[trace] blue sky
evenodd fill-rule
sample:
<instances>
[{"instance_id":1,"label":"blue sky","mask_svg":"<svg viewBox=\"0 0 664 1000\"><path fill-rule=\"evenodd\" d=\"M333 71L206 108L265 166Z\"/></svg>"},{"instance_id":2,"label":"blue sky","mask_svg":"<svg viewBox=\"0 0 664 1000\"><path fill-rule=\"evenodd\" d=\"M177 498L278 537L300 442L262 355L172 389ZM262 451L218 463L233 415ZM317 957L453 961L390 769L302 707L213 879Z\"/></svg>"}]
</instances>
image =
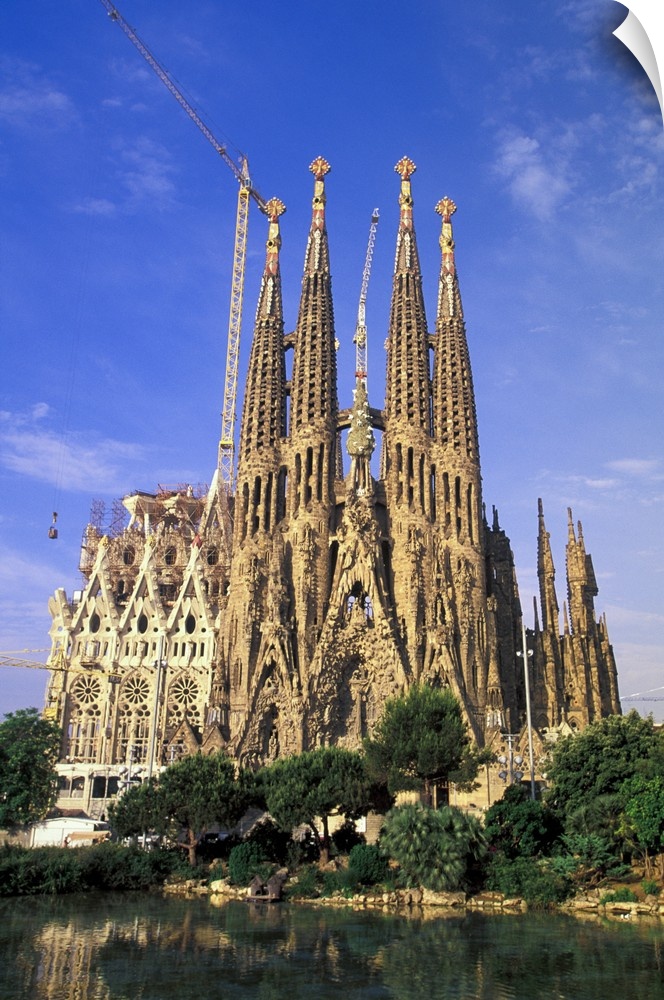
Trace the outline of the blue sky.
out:
<instances>
[{"instance_id":1,"label":"blue sky","mask_svg":"<svg viewBox=\"0 0 664 1000\"><path fill-rule=\"evenodd\" d=\"M663 397L664 131L656 97L638 64L611 33L627 12L613 0L512 0L304 3L121 0L118 8L178 81L216 134L247 152L257 189L286 203L281 257L287 327L294 327L313 186L307 165L319 154L329 159L328 221L339 354L341 406L351 402L354 328L370 215L376 205L381 215L367 306L371 403L382 406L386 335L400 183L392 167L405 153L415 161L415 219L430 326L434 323L439 256L436 202L446 194L457 202L454 229L477 401L485 502L496 506L513 546L528 625L536 581L537 497L542 497L556 562L559 602L564 602L567 507L582 521L600 587L596 610L606 614L624 696L664 684ZM48 647L48 597L57 586L77 589L79 544L93 497L106 500L160 484L209 482L215 464L221 409L237 186L230 172L96 0L5 0L0 15L0 326L5 353L0 390L0 650ZM42 702L45 673L0 669L0 713ZM264 218L251 217L242 359L246 363L266 238ZM59 511L59 540L46 538L52 510ZM636 705L662 719L664 702Z\"/></svg>"}]
</instances>

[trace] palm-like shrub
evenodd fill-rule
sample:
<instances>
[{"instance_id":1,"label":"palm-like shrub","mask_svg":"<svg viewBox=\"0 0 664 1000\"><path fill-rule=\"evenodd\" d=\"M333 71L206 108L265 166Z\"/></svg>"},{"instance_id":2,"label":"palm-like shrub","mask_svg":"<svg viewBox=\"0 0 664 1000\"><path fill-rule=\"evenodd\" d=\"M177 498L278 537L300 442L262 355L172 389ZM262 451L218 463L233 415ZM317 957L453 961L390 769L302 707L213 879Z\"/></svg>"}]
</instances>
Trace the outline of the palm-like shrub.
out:
<instances>
[{"instance_id":1,"label":"palm-like shrub","mask_svg":"<svg viewBox=\"0 0 664 1000\"><path fill-rule=\"evenodd\" d=\"M473 863L479 861L486 853L486 844L481 825L476 818L453 807L446 807L438 810L419 805L396 806L387 814L380 841L382 851L397 862L406 881L412 885L419 885L435 891L454 891L462 886Z\"/></svg>"}]
</instances>

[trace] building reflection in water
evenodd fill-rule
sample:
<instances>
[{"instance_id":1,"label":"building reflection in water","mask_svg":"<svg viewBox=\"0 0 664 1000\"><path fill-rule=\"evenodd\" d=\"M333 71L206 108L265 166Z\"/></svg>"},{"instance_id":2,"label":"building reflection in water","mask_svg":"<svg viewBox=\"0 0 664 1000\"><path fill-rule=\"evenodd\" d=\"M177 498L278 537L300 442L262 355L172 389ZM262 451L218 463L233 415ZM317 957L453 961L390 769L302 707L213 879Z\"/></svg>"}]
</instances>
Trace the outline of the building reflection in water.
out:
<instances>
[{"instance_id":1,"label":"building reflection in water","mask_svg":"<svg viewBox=\"0 0 664 1000\"><path fill-rule=\"evenodd\" d=\"M202 998L292 1000L302 992L318 1000L367 998L497 1000L552 998L590 1000L603 995L631 995L646 1000L664 995L660 923L587 920L541 914L503 916L418 914L408 917L297 905L257 906L236 902L213 907L207 899L184 900L137 893L4 900L0 902L0 997L4 1000L196 1000Z\"/></svg>"}]
</instances>

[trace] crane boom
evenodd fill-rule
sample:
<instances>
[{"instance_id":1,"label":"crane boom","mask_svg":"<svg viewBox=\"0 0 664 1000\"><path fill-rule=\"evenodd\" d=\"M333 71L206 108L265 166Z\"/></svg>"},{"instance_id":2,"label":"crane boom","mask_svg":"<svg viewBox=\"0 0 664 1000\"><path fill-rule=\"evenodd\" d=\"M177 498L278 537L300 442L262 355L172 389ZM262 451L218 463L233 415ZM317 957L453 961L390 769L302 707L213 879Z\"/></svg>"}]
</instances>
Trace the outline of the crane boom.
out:
<instances>
[{"instance_id":1,"label":"crane boom","mask_svg":"<svg viewBox=\"0 0 664 1000\"><path fill-rule=\"evenodd\" d=\"M379 217L379 211L377 207L372 214L367 248L363 272L356 329L354 340L356 347L356 379L361 379L366 385L367 373L367 336L365 308L377 228Z\"/></svg>"},{"instance_id":2,"label":"crane boom","mask_svg":"<svg viewBox=\"0 0 664 1000\"><path fill-rule=\"evenodd\" d=\"M238 369L242 314L248 228L248 210L250 197L262 212L266 214L266 203L251 182L247 157L240 152L238 162L230 155L225 144L219 141L197 111L182 93L166 69L157 61L148 48L110 0L100 0L112 20L116 22L189 117L231 170L239 184L234 251L225 380L218 462L220 477L228 493L232 492L234 475L234 435Z\"/></svg>"}]
</instances>

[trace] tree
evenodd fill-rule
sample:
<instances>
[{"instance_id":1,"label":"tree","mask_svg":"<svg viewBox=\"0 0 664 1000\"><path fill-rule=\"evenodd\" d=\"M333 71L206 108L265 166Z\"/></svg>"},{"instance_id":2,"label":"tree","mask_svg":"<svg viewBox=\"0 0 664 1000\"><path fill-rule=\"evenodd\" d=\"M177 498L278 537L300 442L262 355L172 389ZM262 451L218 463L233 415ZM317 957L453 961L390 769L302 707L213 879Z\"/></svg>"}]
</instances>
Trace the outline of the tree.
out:
<instances>
[{"instance_id":1,"label":"tree","mask_svg":"<svg viewBox=\"0 0 664 1000\"><path fill-rule=\"evenodd\" d=\"M486 844L480 823L475 817L454 807L435 809L421 805L410 804L393 808L387 815L380 837L381 850L396 861L411 884L420 885L435 891L453 891L460 887L470 866L485 855Z\"/></svg>"},{"instance_id":2,"label":"tree","mask_svg":"<svg viewBox=\"0 0 664 1000\"><path fill-rule=\"evenodd\" d=\"M187 846L190 864L195 865L197 836L204 832L213 823L228 826L235 825L247 809L248 797L242 774L236 780L235 765L223 751L207 756L199 754L185 757L165 770L159 779L158 796L162 815L174 825L187 831Z\"/></svg>"},{"instance_id":3,"label":"tree","mask_svg":"<svg viewBox=\"0 0 664 1000\"><path fill-rule=\"evenodd\" d=\"M241 818L248 804L248 793L242 774L236 779L234 763L222 752L207 756L197 755L185 757L165 770L159 779L130 789L121 796L109 811L110 823L115 833L124 837L151 830L163 835L171 827L187 830L186 848L192 867L196 861L197 839L212 822L232 827Z\"/></svg>"},{"instance_id":4,"label":"tree","mask_svg":"<svg viewBox=\"0 0 664 1000\"><path fill-rule=\"evenodd\" d=\"M597 797L616 794L624 781L640 773L646 778L662 772L664 761L664 734L654 728L652 718L642 719L635 710L625 716L609 716L590 724L583 732L563 738L555 744L547 774L551 787L546 800L564 819Z\"/></svg>"},{"instance_id":5,"label":"tree","mask_svg":"<svg viewBox=\"0 0 664 1000\"><path fill-rule=\"evenodd\" d=\"M469 751L469 741L459 702L449 689L439 690L424 684L411 687L405 695L386 701L383 713L371 738L365 741L365 752L368 772L372 777L384 780L392 793L404 789L419 789L424 787L425 794L429 799L431 783L447 779L451 773L458 770ZM467 773L463 780L470 780Z\"/></svg>"},{"instance_id":6,"label":"tree","mask_svg":"<svg viewBox=\"0 0 664 1000\"><path fill-rule=\"evenodd\" d=\"M7 714L0 726L0 828L10 828L16 825L29 823L42 819L55 802L57 794L57 774L55 768L59 755L62 737L61 730L54 722L41 718L37 710L30 708Z\"/></svg>"},{"instance_id":7,"label":"tree","mask_svg":"<svg viewBox=\"0 0 664 1000\"><path fill-rule=\"evenodd\" d=\"M329 818L334 813L342 814L351 819L361 817L371 806L371 791L361 754L338 747L323 747L297 756L281 758L259 773L259 779L267 808L278 825L289 831L299 825L306 824L311 828L323 862L328 860L330 847ZM317 817L322 822L322 836L316 823Z\"/></svg>"},{"instance_id":8,"label":"tree","mask_svg":"<svg viewBox=\"0 0 664 1000\"><path fill-rule=\"evenodd\" d=\"M168 824L156 780L152 779L141 784L130 786L109 808L109 823L114 832L120 839L149 831L153 831L160 835L166 833Z\"/></svg>"},{"instance_id":9,"label":"tree","mask_svg":"<svg viewBox=\"0 0 664 1000\"><path fill-rule=\"evenodd\" d=\"M625 782L621 788L620 796L624 803L624 809L630 829L638 847L644 852L647 873L650 874L651 855L661 853L664 847L664 778L661 774L648 779L638 775Z\"/></svg>"},{"instance_id":10,"label":"tree","mask_svg":"<svg viewBox=\"0 0 664 1000\"><path fill-rule=\"evenodd\" d=\"M514 784L506 789L502 799L496 802L487 810L484 820L484 832L490 847L502 852L507 858L524 857L532 857L544 854L548 854L553 844L563 831L560 822L553 813L539 802L531 800L528 786L521 784Z\"/></svg>"}]
</instances>

